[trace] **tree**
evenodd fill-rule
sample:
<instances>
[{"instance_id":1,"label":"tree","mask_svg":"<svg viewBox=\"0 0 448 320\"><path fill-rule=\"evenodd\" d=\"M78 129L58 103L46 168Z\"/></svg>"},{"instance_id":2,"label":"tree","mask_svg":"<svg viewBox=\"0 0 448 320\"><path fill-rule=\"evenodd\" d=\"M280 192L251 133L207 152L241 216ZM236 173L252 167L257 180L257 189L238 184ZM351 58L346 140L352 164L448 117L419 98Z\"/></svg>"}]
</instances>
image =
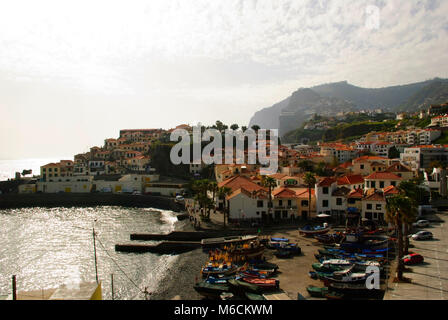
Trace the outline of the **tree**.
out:
<instances>
[{"instance_id":1,"label":"tree","mask_svg":"<svg viewBox=\"0 0 448 320\"><path fill-rule=\"evenodd\" d=\"M229 127L233 130L238 130L239 129L239 125L237 124L233 124Z\"/></svg>"},{"instance_id":2,"label":"tree","mask_svg":"<svg viewBox=\"0 0 448 320\"><path fill-rule=\"evenodd\" d=\"M398 187L400 194L408 198L410 202L410 206L409 211L405 212L403 217L404 231L403 237L404 241L404 254L408 254L409 244L409 229L412 224L416 219L419 200L421 197L422 191L419 186L418 182L410 180L410 181L402 181Z\"/></svg>"},{"instance_id":3,"label":"tree","mask_svg":"<svg viewBox=\"0 0 448 320\"><path fill-rule=\"evenodd\" d=\"M268 188L268 210L271 211L273 206L272 201L272 189L276 187L277 185L277 183L275 179L271 177L267 176L263 176L262 180L262 184L263 186Z\"/></svg>"},{"instance_id":4,"label":"tree","mask_svg":"<svg viewBox=\"0 0 448 320\"><path fill-rule=\"evenodd\" d=\"M258 132L259 129L260 131L261 127L258 125L254 125L250 128L252 129L256 132Z\"/></svg>"},{"instance_id":5,"label":"tree","mask_svg":"<svg viewBox=\"0 0 448 320\"><path fill-rule=\"evenodd\" d=\"M224 200L223 211L223 216L224 228L226 225L226 216L228 220L228 209L226 203L226 197L232 193L232 189L228 187L222 187L217 189L217 193L219 198Z\"/></svg>"},{"instance_id":6,"label":"tree","mask_svg":"<svg viewBox=\"0 0 448 320\"><path fill-rule=\"evenodd\" d=\"M386 204L386 221L393 224L395 227L397 232L398 252L397 281L404 281L403 277L404 265L403 258L404 254L403 247L403 222L408 221L407 215L412 209L412 201L407 197L400 194L393 197L388 198Z\"/></svg>"},{"instance_id":7,"label":"tree","mask_svg":"<svg viewBox=\"0 0 448 320\"><path fill-rule=\"evenodd\" d=\"M208 197L207 192L210 188L210 184L209 180L205 179L201 180L197 180L193 181L191 187L195 195L194 198L198 203L201 211L201 216L204 216L204 210L209 208L210 204L210 200Z\"/></svg>"},{"instance_id":8,"label":"tree","mask_svg":"<svg viewBox=\"0 0 448 320\"><path fill-rule=\"evenodd\" d=\"M302 171L303 172L309 172L314 170L314 166L313 162L312 162L308 160L301 160L297 165Z\"/></svg>"},{"instance_id":9,"label":"tree","mask_svg":"<svg viewBox=\"0 0 448 320\"><path fill-rule=\"evenodd\" d=\"M242 126L241 128L244 133L247 129L247 127L246 126Z\"/></svg>"},{"instance_id":10,"label":"tree","mask_svg":"<svg viewBox=\"0 0 448 320\"><path fill-rule=\"evenodd\" d=\"M388 153L388 157L389 159L393 159L400 158L400 153L398 149L394 146L393 146L389 149Z\"/></svg>"},{"instance_id":11,"label":"tree","mask_svg":"<svg viewBox=\"0 0 448 320\"><path fill-rule=\"evenodd\" d=\"M307 172L304 177L304 182L308 187L309 200L308 203L309 213L309 217L311 214L311 189L315 186L316 182L316 179L312 172Z\"/></svg>"},{"instance_id":12,"label":"tree","mask_svg":"<svg viewBox=\"0 0 448 320\"><path fill-rule=\"evenodd\" d=\"M225 130L225 126L224 123L218 120L219 121L216 121L215 125L217 129L221 132L224 130Z\"/></svg>"}]
</instances>

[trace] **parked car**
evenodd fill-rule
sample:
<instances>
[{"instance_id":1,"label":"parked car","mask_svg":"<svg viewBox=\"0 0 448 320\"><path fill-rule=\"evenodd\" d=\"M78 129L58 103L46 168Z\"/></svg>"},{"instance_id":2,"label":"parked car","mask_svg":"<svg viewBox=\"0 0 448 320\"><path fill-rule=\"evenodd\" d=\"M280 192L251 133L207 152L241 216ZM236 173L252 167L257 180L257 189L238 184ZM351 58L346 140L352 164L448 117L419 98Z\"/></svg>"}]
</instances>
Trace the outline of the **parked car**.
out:
<instances>
[{"instance_id":1,"label":"parked car","mask_svg":"<svg viewBox=\"0 0 448 320\"><path fill-rule=\"evenodd\" d=\"M139 191L133 191L132 195L140 195L143 194Z\"/></svg>"},{"instance_id":2,"label":"parked car","mask_svg":"<svg viewBox=\"0 0 448 320\"><path fill-rule=\"evenodd\" d=\"M177 195L175 199L176 202L183 203L184 201L185 200L183 196L179 195Z\"/></svg>"},{"instance_id":3,"label":"parked car","mask_svg":"<svg viewBox=\"0 0 448 320\"><path fill-rule=\"evenodd\" d=\"M418 228L422 228L429 227L430 224L428 220L418 220L417 222L413 223L413 226Z\"/></svg>"},{"instance_id":4,"label":"parked car","mask_svg":"<svg viewBox=\"0 0 448 320\"><path fill-rule=\"evenodd\" d=\"M403 257L403 260L405 265L410 265L419 264L425 261L422 255L414 253L410 254Z\"/></svg>"},{"instance_id":5,"label":"parked car","mask_svg":"<svg viewBox=\"0 0 448 320\"><path fill-rule=\"evenodd\" d=\"M431 232L427 231L420 231L415 234L414 234L410 237L414 240L424 240L431 239L433 238L433 234Z\"/></svg>"}]
</instances>

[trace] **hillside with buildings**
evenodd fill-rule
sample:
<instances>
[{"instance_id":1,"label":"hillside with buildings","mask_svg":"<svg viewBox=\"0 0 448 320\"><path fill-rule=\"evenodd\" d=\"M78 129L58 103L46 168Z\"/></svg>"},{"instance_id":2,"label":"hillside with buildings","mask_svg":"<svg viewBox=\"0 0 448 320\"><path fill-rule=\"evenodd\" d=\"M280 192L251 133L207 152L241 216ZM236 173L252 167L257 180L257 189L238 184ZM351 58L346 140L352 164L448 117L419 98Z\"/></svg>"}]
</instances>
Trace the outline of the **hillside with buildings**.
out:
<instances>
[{"instance_id":1,"label":"hillside with buildings","mask_svg":"<svg viewBox=\"0 0 448 320\"><path fill-rule=\"evenodd\" d=\"M255 113L249 122L249 126L258 125L262 128L271 129L279 129L280 134L282 135L299 128L316 113L320 115L336 115L342 112L357 111L397 112L401 111L414 112L431 104L445 103L448 93L447 80L436 78L431 80L404 85L379 88L363 88L352 85L345 81L320 85L309 88L302 88L294 92L291 96L269 108L265 108Z\"/></svg>"}]
</instances>

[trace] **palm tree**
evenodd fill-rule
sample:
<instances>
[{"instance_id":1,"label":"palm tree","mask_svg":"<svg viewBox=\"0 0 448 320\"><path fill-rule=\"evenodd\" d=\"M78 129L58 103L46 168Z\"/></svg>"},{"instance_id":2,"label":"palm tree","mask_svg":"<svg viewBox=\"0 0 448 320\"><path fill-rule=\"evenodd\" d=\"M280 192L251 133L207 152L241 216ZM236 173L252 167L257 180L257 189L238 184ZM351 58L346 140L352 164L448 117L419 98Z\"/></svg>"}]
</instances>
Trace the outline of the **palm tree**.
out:
<instances>
[{"instance_id":1,"label":"palm tree","mask_svg":"<svg viewBox=\"0 0 448 320\"><path fill-rule=\"evenodd\" d=\"M412 200L405 196L401 195L398 195L387 199L386 206L386 220L390 223L394 224L397 231L398 249L398 257L397 278L398 282L403 280L403 272L404 268L403 257L404 256L403 249L403 223L406 219L407 212L411 211L412 204Z\"/></svg>"},{"instance_id":2,"label":"palm tree","mask_svg":"<svg viewBox=\"0 0 448 320\"><path fill-rule=\"evenodd\" d=\"M263 186L268 188L268 195L269 199L268 204L268 212L270 209L271 211L273 206L272 203L272 189L276 187L277 185L277 183L275 179L271 177L267 176L263 176L262 183Z\"/></svg>"},{"instance_id":3,"label":"palm tree","mask_svg":"<svg viewBox=\"0 0 448 320\"><path fill-rule=\"evenodd\" d=\"M217 189L217 193L219 198L224 199L223 212L223 216L224 228L226 225L226 216L228 216L228 209L226 203L226 197L232 193L232 189L228 187L222 187Z\"/></svg>"},{"instance_id":4,"label":"palm tree","mask_svg":"<svg viewBox=\"0 0 448 320\"><path fill-rule=\"evenodd\" d=\"M211 188L209 187L210 183L209 180L205 179L201 180L196 180L192 182L192 189L195 194L195 195L194 199L198 202L201 212L201 216L204 216L204 209L206 209L209 205L209 199L207 195L207 191Z\"/></svg>"},{"instance_id":5,"label":"palm tree","mask_svg":"<svg viewBox=\"0 0 448 320\"><path fill-rule=\"evenodd\" d=\"M232 124L230 127L231 129L235 131L238 130L239 126L238 124Z\"/></svg>"},{"instance_id":6,"label":"palm tree","mask_svg":"<svg viewBox=\"0 0 448 320\"><path fill-rule=\"evenodd\" d=\"M404 228L403 232L404 232L403 236L404 240L404 254L408 254L409 244L409 229L413 222L415 222L417 214L417 210L420 198L421 192L419 185L419 180L413 180L415 181L410 180L410 181L402 181L398 187L400 194L406 197L410 200L410 206L409 211L404 212L403 220Z\"/></svg>"},{"instance_id":7,"label":"palm tree","mask_svg":"<svg viewBox=\"0 0 448 320\"><path fill-rule=\"evenodd\" d=\"M309 213L309 217L311 214L311 191L312 187L314 187L316 183L316 179L312 172L307 172L304 177L304 182L308 187L309 200L308 203Z\"/></svg>"}]
</instances>

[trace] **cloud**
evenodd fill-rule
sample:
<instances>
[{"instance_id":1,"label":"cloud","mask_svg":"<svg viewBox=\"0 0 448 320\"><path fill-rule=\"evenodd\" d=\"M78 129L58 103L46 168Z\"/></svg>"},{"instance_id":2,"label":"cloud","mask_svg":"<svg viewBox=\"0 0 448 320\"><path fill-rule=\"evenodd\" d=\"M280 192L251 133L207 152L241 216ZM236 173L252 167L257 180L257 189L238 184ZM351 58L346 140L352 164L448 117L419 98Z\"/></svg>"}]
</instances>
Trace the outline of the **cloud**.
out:
<instances>
[{"instance_id":1,"label":"cloud","mask_svg":"<svg viewBox=\"0 0 448 320\"><path fill-rule=\"evenodd\" d=\"M55 1L49 0L33 1L18 0L0 3L0 79L20 91L20 86L38 88L42 86L73 95L73 101L82 101L86 108L90 105L86 97L95 96L95 110L109 112L112 105L116 113L121 110L119 105L109 103L115 97L132 101L128 104L140 112L158 113L154 123L159 127L169 126L191 116L184 109L194 109L204 116L202 123L213 122L216 113L209 110L232 110L226 117L230 122L247 123L253 112L283 99L296 89L327 82L344 80L366 87L376 87L413 82L437 76L448 77L447 55L448 49L448 2L432 0L318 0L212 0L151 0ZM59 106L41 94L27 106L43 105L54 115ZM2 91L0 100L9 101L11 106L25 103L10 92ZM120 114L120 120L130 126L138 120ZM42 121L56 121L57 116ZM9 121L19 121L11 115ZM172 110L168 114L158 110Z\"/></svg>"}]
</instances>

